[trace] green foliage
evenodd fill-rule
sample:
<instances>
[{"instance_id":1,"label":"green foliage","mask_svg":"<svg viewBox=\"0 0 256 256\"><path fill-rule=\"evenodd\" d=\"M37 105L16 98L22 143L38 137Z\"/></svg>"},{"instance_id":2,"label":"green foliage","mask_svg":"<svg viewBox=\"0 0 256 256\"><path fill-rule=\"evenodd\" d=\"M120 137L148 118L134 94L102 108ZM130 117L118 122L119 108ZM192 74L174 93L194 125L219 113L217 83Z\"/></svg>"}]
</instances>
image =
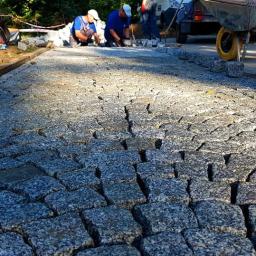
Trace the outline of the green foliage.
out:
<instances>
[{"instance_id":1,"label":"green foliage","mask_svg":"<svg viewBox=\"0 0 256 256\"><path fill-rule=\"evenodd\" d=\"M109 12L115 9L119 9L123 3L131 4L134 16L136 16L136 12L137 4L140 3L140 0L107 0L109 1L101 0L25 0L21 1L13 0L0 0L0 13L11 14L17 15L23 18L28 21L42 25L53 25L65 22L66 23L71 21L77 16L86 14L89 9L96 9L100 15L101 19L106 20L107 16Z\"/></svg>"}]
</instances>

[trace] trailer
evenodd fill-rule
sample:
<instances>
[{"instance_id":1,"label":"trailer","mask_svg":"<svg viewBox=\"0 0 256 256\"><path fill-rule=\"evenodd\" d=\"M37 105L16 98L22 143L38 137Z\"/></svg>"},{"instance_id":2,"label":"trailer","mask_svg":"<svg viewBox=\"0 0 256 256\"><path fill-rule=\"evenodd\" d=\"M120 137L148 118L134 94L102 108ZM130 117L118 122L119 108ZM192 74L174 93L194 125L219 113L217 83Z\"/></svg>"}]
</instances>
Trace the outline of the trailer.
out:
<instances>
[{"instance_id":1,"label":"trailer","mask_svg":"<svg viewBox=\"0 0 256 256\"><path fill-rule=\"evenodd\" d=\"M246 52L246 45L249 43L251 35L255 32L256 28L256 0L200 0L205 7L217 18L219 22L222 26L218 33L217 37L216 44L217 51L220 57L225 60L232 60L236 59L240 61L242 52L242 56L244 59Z\"/></svg>"}]
</instances>

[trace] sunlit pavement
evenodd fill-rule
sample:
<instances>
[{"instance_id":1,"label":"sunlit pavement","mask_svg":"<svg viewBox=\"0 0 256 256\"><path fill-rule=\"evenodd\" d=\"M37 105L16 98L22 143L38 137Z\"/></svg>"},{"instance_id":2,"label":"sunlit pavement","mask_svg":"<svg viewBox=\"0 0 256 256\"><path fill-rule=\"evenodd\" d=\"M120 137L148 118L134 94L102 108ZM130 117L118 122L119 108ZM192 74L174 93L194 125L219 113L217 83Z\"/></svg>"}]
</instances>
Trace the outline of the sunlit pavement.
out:
<instances>
[{"instance_id":1,"label":"sunlit pavement","mask_svg":"<svg viewBox=\"0 0 256 256\"><path fill-rule=\"evenodd\" d=\"M208 56L218 57L215 44L216 38L216 36L189 36L187 43L182 45L180 48L184 49L189 52L201 54ZM250 76L256 77L256 43L250 43L247 48L247 52L245 60L243 61L245 65L245 72ZM172 46L176 46L175 39L173 38L169 38L167 39L163 38L163 41Z\"/></svg>"}]
</instances>

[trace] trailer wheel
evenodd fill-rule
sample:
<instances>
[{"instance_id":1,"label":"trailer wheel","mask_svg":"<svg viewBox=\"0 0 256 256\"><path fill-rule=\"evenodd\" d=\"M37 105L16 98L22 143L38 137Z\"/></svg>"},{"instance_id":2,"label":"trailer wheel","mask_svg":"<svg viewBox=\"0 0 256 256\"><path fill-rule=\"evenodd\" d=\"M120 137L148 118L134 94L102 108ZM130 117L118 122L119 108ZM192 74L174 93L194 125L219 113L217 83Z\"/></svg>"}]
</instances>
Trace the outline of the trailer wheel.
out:
<instances>
[{"instance_id":1,"label":"trailer wheel","mask_svg":"<svg viewBox=\"0 0 256 256\"><path fill-rule=\"evenodd\" d=\"M238 55L238 51L242 48L243 44L239 38L236 32L234 32L223 27L219 30L217 37L216 44L217 51L219 56L224 60L228 61L237 59Z\"/></svg>"}]
</instances>

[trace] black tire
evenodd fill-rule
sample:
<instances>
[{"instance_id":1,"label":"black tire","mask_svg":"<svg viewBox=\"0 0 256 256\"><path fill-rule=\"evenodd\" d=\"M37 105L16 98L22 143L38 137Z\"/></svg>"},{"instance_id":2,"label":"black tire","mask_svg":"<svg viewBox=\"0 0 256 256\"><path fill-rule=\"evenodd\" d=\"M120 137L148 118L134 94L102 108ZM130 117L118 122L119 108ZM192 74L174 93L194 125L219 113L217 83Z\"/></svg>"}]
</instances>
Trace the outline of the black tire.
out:
<instances>
[{"instance_id":1,"label":"black tire","mask_svg":"<svg viewBox=\"0 0 256 256\"><path fill-rule=\"evenodd\" d=\"M182 44L186 43L187 39L187 34L185 34L181 33L180 28L180 27L178 24L176 27L176 42Z\"/></svg>"}]
</instances>

